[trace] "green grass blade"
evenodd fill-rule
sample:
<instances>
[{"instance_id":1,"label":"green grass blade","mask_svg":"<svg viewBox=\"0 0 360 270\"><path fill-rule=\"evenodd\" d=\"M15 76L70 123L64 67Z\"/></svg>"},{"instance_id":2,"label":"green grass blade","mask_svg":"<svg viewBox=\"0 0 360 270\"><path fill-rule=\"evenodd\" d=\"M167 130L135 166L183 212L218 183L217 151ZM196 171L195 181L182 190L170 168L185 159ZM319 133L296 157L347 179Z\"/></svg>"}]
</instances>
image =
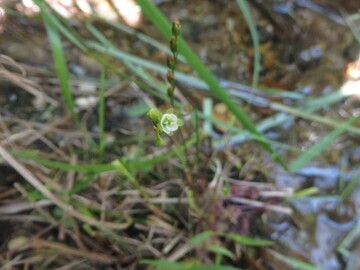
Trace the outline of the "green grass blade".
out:
<instances>
[{"instance_id":1,"label":"green grass blade","mask_svg":"<svg viewBox=\"0 0 360 270\"><path fill-rule=\"evenodd\" d=\"M105 94L106 74L106 68L104 67L103 66L100 77L99 90L99 98L98 111L99 109L98 115L99 135L99 149L100 161L104 160L103 159L105 146L105 136L104 132L105 120Z\"/></svg>"},{"instance_id":2,"label":"green grass blade","mask_svg":"<svg viewBox=\"0 0 360 270\"><path fill-rule=\"evenodd\" d=\"M294 108L278 103L272 103L271 106L273 109L291 114L295 116L310 120L316 122L335 128L339 128L344 123L339 123L339 122L329 118L307 112L302 109L298 109ZM358 134L360 134L360 128L357 128L350 125L351 126L346 126L346 130L353 133Z\"/></svg>"},{"instance_id":3,"label":"green grass blade","mask_svg":"<svg viewBox=\"0 0 360 270\"><path fill-rule=\"evenodd\" d=\"M212 117L213 107L213 100L210 98L204 98L203 103L203 113L204 117L207 117L211 119L214 117ZM212 126L212 122L208 120L205 120L203 124L203 131L204 135L206 135L210 136L213 132Z\"/></svg>"},{"instance_id":4,"label":"green grass blade","mask_svg":"<svg viewBox=\"0 0 360 270\"><path fill-rule=\"evenodd\" d=\"M247 4L246 0L237 0L237 2L242 12L246 22L249 28L253 44L254 50L254 66L252 83L252 87L256 88L258 86L261 68L261 62L260 45L259 38L255 23L254 22L252 18L251 13Z\"/></svg>"},{"instance_id":5,"label":"green grass blade","mask_svg":"<svg viewBox=\"0 0 360 270\"><path fill-rule=\"evenodd\" d=\"M140 261L141 263L151 265L155 267L157 267L153 269L158 270L240 270L240 268L230 267L232 266L218 265L207 265L201 264L195 261L183 262L172 262L164 260L147 260L145 259Z\"/></svg>"},{"instance_id":6,"label":"green grass blade","mask_svg":"<svg viewBox=\"0 0 360 270\"><path fill-rule=\"evenodd\" d=\"M143 71L139 74L133 70L134 66L150 69L151 71L164 76L167 74L167 67L152 61L150 61L123 51L118 48L107 39L98 29L91 25L87 25L89 30L100 43L92 41L86 43L89 48L108 55L120 60L139 76L144 79L141 75ZM229 92L232 96L236 96L248 101L249 102L255 102L258 97L254 96L255 89L243 84L235 83L222 80L221 83L225 87L231 88ZM200 79L196 77L180 72L176 72L175 78L182 83L201 90L209 90L209 86ZM270 95L286 97L286 98L299 99L301 95L279 90L264 88L265 91ZM238 88L247 90L246 92L237 90ZM144 80L148 83L148 80Z\"/></svg>"},{"instance_id":7,"label":"green grass blade","mask_svg":"<svg viewBox=\"0 0 360 270\"><path fill-rule=\"evenodd\" d=\"M358 185L358 184L360 181L360 170L357 170L354 175L353 175L340 195L342 200L345 200L353 191Z\"/></svg>"},{"instance_id":8,"label":"green grass blade","mask_svg":"<svg viewBox=\"0 0 360 270\"><path fill-rule=\"evenodd\" d=\"M234 260L235 256L231 251L224 247L216 245L210 245L206 247L207 250L214 253L218 255L221 255L227 257Z\"/></svg>"},{"instance_id":9,"label":"green grass blade","mask_svg":"<svg viewBox=\"0 0 360 270\"><path fill-rule=\"evenodd\" d=\"M58 169L66 171L86 172L91 173L99 173L103 172L119 170L119 167L117 163L114 163L116 160L112 162L103 164L93 164L73 165L66 162L58 161L51 160L40 157L37 152L31 151L19 151L11 153L17 157L26 160L31 160L46 167ZM185 142L185 145L172 147L173 149L161 155L149 158L145 158L138 160L124 161L120 161L123 163L129 168L135 170L142 169L146 167L151 166L157 163L162 162L175 155L179 150L178 148L188 148L195 144L197 140L195 136Z\"/></svg>"},{"instance_id":10,"label":"green grass blade","mask_svg":"<svg viewBox=\"0 0 360 270\"><path fill-rule=\"evenodd\" d=\"M357 42L360 44L360 34L357 27L355 26L353 21L349 19L346 19L346 22L350 29ZM345 18L347 17L345 16L344 16Z\"/></svg>"},{"instance_id":11,"label":"green grass blade","mask_svg":"<svg viewBox=\"0 0 360 270\"><path fill-rule=\"evenodd\" d=\"M292 162L289 166L290 171L297 171L309 162L315 157L320 154L323 150L328 148L331 143L338 137L342 134L351 126L353 122L360 118L360 117L354 117L349 120L336 129L326 136L320 141L311 147L305 152Z\"/></svg>"},{"instance_id":12,"label":"green grass blade","mask_svg":"<svg viewBox=\"0 0 360 270\"><path fill-rule=\"evenodd\" d=\"M360 226L359 221L355 226L355 227L350 230L345 237L340 243L337 248L337 251L343 256L347 259L355 252L351 250L358 238L360 234Z\"/></svg>"},{"instance_id":13,"label":"green grass blade","mask_svg":"<svg viewBox=\"0 0 360 270\"><path fill-rule=\"evenodd\" d=\"M145 259L140 261L141 263L157 267L152 269L161 270L183 270L188 268L184 268L184 265L180 263L167 261L165 260L149 260Z\"/></svg>"},{"instance_id":14,"label":"green grass blade","mask_svg":"<svg viewBox=\"0 0 360 270\"><path fill-rule=\"evenodd\" d=\"M113 171L115 170L113 165L109 163L110 164L95 164L87 165L89 164L83 165L76 165L70 164L66 162L51 160L40 157L39 156L38 152L30 151L18 151L11 153L16 157L25 160L32 160L32 161L45 166L51 168L59 169L65 171L73 171L80 172L95 173L99 173L109 171Z\"/></svg>"},{"instance_id":15,"label":"green grass blade","mask_svg":"<svg viewBox=\"0 0 360 270\"><path fill-rule=\"evenodd\" d=\"M312 265L298 260L296 259L285 256L274 251L269 251L275 258L283 262L289 266L293 268L290 269L307 270L319 270L319 269Z\"/></svg>"},{"instance_id":16,"label":"green grass blade","mask_svg":"<svg viewBox=\"0 0 360 270\"><path fill-rule=\"evenodd\" d=\"M86 23L86 27L91 33L93 35L97 38L96 39L104 45L106 46L111 43L109 41L96 27L95 27L91 24L90 23Z\"/></svg>"},{"instance_id":17,"label":"green grass blade","mask_svg":"<svg viewBox=\"0 0 360 270\"><path fill-rule=\"evenodd\" d=\"M286 201L296 200L302 198L317 194L318 192L319 194L319 189L316 187L310 187L305 189L304 189L297 192L290 196L286 197Z\"/></svg>"},{"instance_id":18,"label":"green grass blade","mask_svg":"<svg viewBox=\"0 0 360 270\"><path fill-rule=\"evenodd\" d=\"M79 180L76 181L69 192L68 193L69 196L76 194L86 188L96 179L98 179L93 175L89 176L88 176L83 180L79 181Z\"/></svg>"},{"instance_id":19,"label":"green grass blade","mask_svg":"<svg viewBox=\"0 0 360 270\"><path fill-rule=\"evenodd\" d=\"M135 74L137 75L152 87L161 91L161 86L157 83L154 80L147 71L141 67L146 67L157 71L161 74L165 75L167 71L166 67L122 51L116 48L97 28L90 24L86 24L88 29L96 38L101 44L91 41L90 40L87 44L89 47L98 51L119 59ZM166 94L166 87L164 84L162 93ZM152 95L158 96L158 93L151 92Z\"/></svg>"},{"instance_id":20,"label":"green grass blade","mask_svg":"<svg viewBox=\"0 0 360 270\"><path fill-rule=\"evenodd\" d=\"M132 78L131 76L119 71L118 68L111 64L103 57L92 53L86 45L82 38L75 34L65 22L61 22L62 17L54 16L49 12L48 8L44 2L40 0L35 0L36 4L39 6L42 13L55 27L71 42L85 53L103 66L107 69L115 74L122 79L128 80L130 82L134 82L142 89L155 95L157 94L149 87L145 84L139 81ZM95 33L95 27L90 27L89 30L94 34L97 39L101 39L101 41L107 43L104 45L98 44L99 48L101 48L102 52L110 55L109 50L110 43L103 35L99 36L99 32ZM140 58L136 60L142 60Z\"/></svg>"},{"instance_id":21,"label":"green grass blade","mask_svg":"<svg viewBox=\"0 0 360 270\"><path fill-rule=\"evenodd\" d=\"M190 239L190 243L195 246L197 246L201 245L207 240L215 234L214 232L210 231L204 231L196 235Z\"/></svg>"},{"instance_id":22,"label":"green grass blade","mask_svg":"<svg viewBox=\"0 0 360 270\"><path fill-rule=\"evenodd\" d=\"M325 106L329 106L344 99L344 94L339 90L333 93L324 95L320 97L316 98L305 99L303 102L303 105L297 108L305 112L314 112L322 108ZM294 116L283 113L279 113L275 115L264 120L257 124L257 129L262 132L273 127L280 125L294 118ZM231 144L241 142L248 138L248 134L242 133L243 134L238 134L234 136L230 139L228 143Z\"/></svg>"},{"instance_id":23,"label":"green grass blade","mask_svg":"<svg viewBox=\"0 0 360 270\"><path fill-rule=\"evenodd\" d=\"M237 134L236 136L242 136L245 140L245 138L252 139L259 141L265 140L263 136L259 136L255 134L250 133L247 131L235 126L230 124L214 118L210 115L206 114L202 112L198 112L199 117L208 122L217 125L226 129L230 132ZM274 140L265 139L269 142L274 146L294 152L299 153L302 151L297 147L282 143L281 143ZM215 139L213 142L214 147L217 148L221 148L224 146L224 138L219 138L221 139ZM228 139L226 138L225 138L226 141Z\"/></svg>"},{"instance_id":24,"label":"green grass blade","mask_svg":"<svg viewBox=\"0 0 360 270\"><path fill-rule=\"evenodd\" d=\"M60 22L58 18L49 12L47 4L42 0L35 0L34 2L38 5L43 16L43 17L57 29L69 40L74 44L80 49L83 51L87 51L85 47L79 39L79 37L76 37L76 34L71 32L71 31Z\"/></svg>"},{"instance_id":25,"label":"green grass blade","mask_svg":"<svg viewBox=\"0 0 360 270\"><path fill-rule=\"evenodd\" d=\"M235 242L245 245L252 246L266 246L273 245L274 243L274 242L267 240L260 239L256 239L238 234L232 233L228 233L230 234L223 234L225 237L230 239L234 241Z\"/></svg>"},{"instance_id":26,"label":"green grass blade","mask_svg":"<svg viewBox=\"0 0 360 270\"><path fill-rule=\"evenodd\" d=\"M120 22L107 20L101 17L96 16L99 18L99 19L116 28L129 34L134 35L140 40L154 47L155 48L168 54L172 53L168 46L166 46L158 41L124 24ZM179 55L177 59L185 63L185 61L184 57Z\"/></svg>"},{"instance_id":27,"label":"green grass blade","mask_svg":"<svg viewBox=\"0 0 360 270\"><path fill-rule=\"evenodd\" d=\"M141 186L140 185L137 181L135 177L129 172L128 168L119 160L115 160L112 162L111 163L116 170L121 174L123 175L130 180L131 184L139 190L141 190Z\"/></svg>"},{"instance_id":28,"label":"green grass blade","mask_svg":"<svg viewBox=\"0 0 360 270\"><path fill-rule=\"evenodd\" d=\"M65 101L67 108L71 114L73 118L76 123L80 123L79 118L75 110L75 105L73 99L69 82L67 64L66 66L65 58L60 37L57 30L51 22L44 17L45 24L48 36L52 51L53 58L58 79L59 79L61 91Z\"/></svg>"},{"instance_id":29,"label":"green grass blade","mask_svg":"<svg viewBox=\"0 0 360 270\"><path fill-rule=\"evenodd\" d=\"M191 67L198 72L199 76L208 84L211 90L222 102L226 104L230 111L235 115L237 119L241 121L244 127L248 129L252 133L262 136L257 130L255 126L245 112L237 105L233 101L227 92L221 88L216 78L208 70L198 57L182 38L179 39L178 48L179 52L184 56ZM145 14L159 30L167 40L170 40L171 32L170 25L163 14L161 12L150 0L137 0L137 2ZM273 150L270 143L265 140L261 144L267 151L271 153L274 159L285 167L286 167L285 163L281 159L279 155Z\"/></svg>"}]
</instances>

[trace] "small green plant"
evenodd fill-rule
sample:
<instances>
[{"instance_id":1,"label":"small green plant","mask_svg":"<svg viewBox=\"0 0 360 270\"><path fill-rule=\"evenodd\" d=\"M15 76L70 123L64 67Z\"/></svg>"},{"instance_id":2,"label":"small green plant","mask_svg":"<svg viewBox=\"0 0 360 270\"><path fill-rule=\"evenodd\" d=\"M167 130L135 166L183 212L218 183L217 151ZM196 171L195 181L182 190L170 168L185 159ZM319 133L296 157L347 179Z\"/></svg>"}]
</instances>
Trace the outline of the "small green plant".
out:
<instances>
[{"instance_id":1,"label":"small green plant","mask_svg":"<svg viewBox=\"0 0 360 270\"><path fill-rule=\"evenodd\" d=\"M165 133L170 136L181 126L184 124L183 120L178 117L174 112L174 109L170 109L165 112L167 113L162 114L158 109L154 108L152 108L147 114L150 119L152 120L156 133L156 137L155 142L158 146L163 144L162 134Z\"/></svg>"},{"instance_id":2,"label":"small green plant","mask_svg":"<svg viewBox=\"0 0 360 270\"><path fill-rule=\"evenodd\" d=\"M155 144L159 146L163 144L162 134L164 133L170 136L181 126L182 126L184 122L176 111L174 107L175 76L175 71L177 62L178 54L177 46L178 38L181 32L181 25L179 21L175 20L172 24L172 35L170 41L170 47L172 54L167 57L167 65L168 69L167 78L168 83L167 94L170 100L170 107L165 113L161 113L157 108L153 108L148 111L147 116L152 120L156 134Z\"/></svg>"}]
</instances>

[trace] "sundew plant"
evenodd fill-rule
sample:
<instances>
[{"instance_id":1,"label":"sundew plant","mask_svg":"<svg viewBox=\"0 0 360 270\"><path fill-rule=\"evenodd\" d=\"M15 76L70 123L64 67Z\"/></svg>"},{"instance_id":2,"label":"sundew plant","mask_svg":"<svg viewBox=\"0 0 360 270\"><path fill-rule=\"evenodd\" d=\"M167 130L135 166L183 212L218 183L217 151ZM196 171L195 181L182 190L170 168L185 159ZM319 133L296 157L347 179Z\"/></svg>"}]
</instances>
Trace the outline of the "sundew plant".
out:
<instances>
[{"instance_id":1,"label":"sundew plant","mask_svg":"<svg viewBox=\"0 0 360 270\"><path fill-rule=\"evenodd\" d=\"M161 113L157 108L153 108L147 113L148 117L152 120L156 133L156 137L155 141L156 145L161 146L163 143L162 135L165 134L171 136L178 130L178 128L184 124L184 122L181 118L179 112L175 109L174 104L175 80L175 72L178 56L178 51L177 47L178 39L181 33L181 23L177 20L172 23L172 35L170 41L170 47L172 54L167 57L167 65L168 69L167 78L168 83L167 92L170 101L169 104L170 108L165 111L165 113Z\"/></svg>"}]
</instances>

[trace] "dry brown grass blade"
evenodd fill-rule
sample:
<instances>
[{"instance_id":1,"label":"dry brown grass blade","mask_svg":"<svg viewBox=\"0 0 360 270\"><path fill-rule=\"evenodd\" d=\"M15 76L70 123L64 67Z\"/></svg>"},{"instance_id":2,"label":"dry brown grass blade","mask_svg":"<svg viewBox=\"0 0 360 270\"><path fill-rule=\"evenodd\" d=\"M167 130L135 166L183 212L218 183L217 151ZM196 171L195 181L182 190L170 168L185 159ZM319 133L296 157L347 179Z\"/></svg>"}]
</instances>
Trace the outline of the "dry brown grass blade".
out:
<instances>
[{"instance_id":1,"label":"dry brown grass blade","mask_svg":"<svg viewBox=\"0 0 360 270\"><path fill-rule=\"evenodd\" d=\"M20 254L11 260L7 261L0 269L1 270L5 270L24 269L28 269L30 268L29 265L39 262L43 260L43 256L38 255L30 257L31 258L21 259L24 257ZM24 266L21 268L15 266L19 266L22 265Z\"/></svg>"},{"instance_id":2,"label":"dry brown grass blade","mask_svg":"<svg viewBox=\"0 0 360 270\"><path fill-rule=\"evenodd\" d=\"M68 264L69 265L62 266L58 268L54 269L55 270L69 270L78 269L86 263L86 260L84 259L80 259L82 260L75 261Z\"/></svg>"},{"instance_id":3,"label":"dry brown grass blade","mask_svg":"<svg viewBox=\"0 0 360 270\"><path fill-rule=\"evenodd\" d=\"M193 249L193 247L187 244L184 244L173 252L167 259L169 261L173 261L171 262L177 261L182 258Z\"/></svg>"},{"instance_id":4,"label":"dry brown grass blade","mask_svg":"<svg viewBox=\"0 0 360 270\"><path fill-rule=\"evenodd\" d=\"M67 116L64 117L59 120L56 120L49 124L50 123L43 123L35 122L28 120L25 121L14 116L9 117L7 116L3 116L2 119L3 120L10 124L18 124L23 125L27 127L27 129L41 130L41 134L51 133L55 133L62 136L69 138L69 139L81 137L84 135L82 131L72 130L65 130L57 127L61 126L67 123L68 123L70 118ZM90 137L91 136L96 136L96 134L94 133L89 132Z\"/></svg>"},{"instance_id":5,"label":"dry brown grass blade","mask_svg":"<svg viewBox=\"0 0 360 270\"><path fill-rule=\"evenodd\" d=\"M7 214L14 214L33 209L39 207L44 207L54 204L50 201L48 200L40 200L42 201L34 202L24 202L9 204L0 207L0 215Z\"/></svg>"},{"instance_id":6,"label":"dry brown grass blade","mask_svg":"<svg viewBox=\"0 0 360 270\"><path fill-rule=\"evenodd\" d=\"M0 55L0 78L2 77L14 84L30 93L41 100L42 100L46 101L55 106L59 106L59 102L43 93L36 88L41 88L32 81L30 80L25 78L25 73L19 64L17 64L14 60L9 57L5 55ZM15 72L10 72L4 65L8 65L14 67L19 70L22 74L13 73Z\"/></svg>"},{"instance_id":7,"label":"dry brown grass blade","mask_svg":"<svg viewBox=\"0 0 360 270\"><path fill-rule=\"evenodd\" d=\"M123 230L129 227L132 223L132 219L124 213L124 218L128 221L121 223L101 222L84 215L76 210L70 205L67 204L61 200L54 194L47 189L27 168L20 163L12 156L2 147L0 147L0 155L27 181L34 187L45 197L50 200L67 214L78 219L87 224L101 228L105 228L119 230Z\"/></svg>"},{"instance_id":8,"label":"dry brown grass blade","mask_svg":"<svg viewBox=\"0 0 360 270\"><path fill-rule=\"evenodd\" d=\"M2 141L0 143L1 146L6 146L6 145L22 139L27 138L33 134L35 130L29 129L28 130L22 131L18 133L16 133L7 137Z\"/></svg>"},{"instance_id":9,"label":"dry brown grass blade","mask_svg":"<svg viewBox=\"0 0 360 270\"><path fill-rule=\"evenodd\" d=\"M70 247L63 244L53 242L45 240L39 239L32 239L31 241L31 245L33 248L40 249L50 249L55 251L60 254L68 255L85 258L88 260L96 262L106 263L110 264L111 263L118 262L119 258L105 254L95 253L97 252L92 252L87 250L85 251L73 248Z\"/></svg>"},{"instance_id":10,"label":"dry brown grass blade","mask_svg":"<svg viewBox=\"0 0 360 270\"><path fill-rule=\"evenodd\" d=\"M16 194L17 192L18 191L14 188L9 189L7 188L6 190L2 191L0 186L0 200L2 200L6 198Z\"/></svg>"},{"instance_id":11,"label":"dry brown grass blade","mask_svg":"<svg viewBox=\"0 0 360 270\"><path fill-rule=\"evenodd\" d=\"M243 204L251 206L256 207L262 208L266 210L271 211L277 212L282 214L291 215L293 212L291 208L289 207L280 206L276 205L271 205L260 201L243 198L234 197L230 197L229 199L231 202Z\"/></svg>"},{"instance_id":12,"label":"dry brown grass blade","mask_svg":"<svg viewBox=\"0 0 360 270\"><path fill-rule=\"evenodd\" d=\"M20 124L25 126L21 128L25 130L11 135L5 135L7 134L3 134L4 140L0 142L0 146L5 146L11 143L17 141L21 141L22 146L27 146L37 140L40 140L55 153L65 159L67 158L65 153L53 143L43 135L47 133L52 131L52 125L48 125L44 128L39 131L33 128L33 125L32 125L26 121L22 121ZM3 120L3 118L0 119Z\"/></svg>"}]
</instances>

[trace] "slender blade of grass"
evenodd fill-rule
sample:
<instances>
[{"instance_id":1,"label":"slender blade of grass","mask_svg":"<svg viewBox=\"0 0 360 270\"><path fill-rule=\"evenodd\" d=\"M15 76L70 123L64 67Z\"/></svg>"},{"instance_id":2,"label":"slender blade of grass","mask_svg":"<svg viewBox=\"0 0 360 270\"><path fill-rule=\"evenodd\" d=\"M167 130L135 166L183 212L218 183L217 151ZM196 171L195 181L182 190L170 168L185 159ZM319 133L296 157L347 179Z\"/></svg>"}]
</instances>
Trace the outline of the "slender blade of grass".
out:
<instances>
[{"instance_id":1,"label":"slender blade of grass","mask_svg":"<svg viewBox=\"0 0 360 270\"><path fill-rule=\"evenodd\" d=\"M285 256L277 252L270 250L269 252L277 259L287 264L287 265L293 267L290 269L307 270L319 270L319 269L312 265L298 260L296 259Z\"/></svg>"},{"instance_id":2,"label":"slender blade of grass","mask_svg":"<svg viewBox=\"0 0 360 270\"><path fill-rule=\"evenodd\" d=\"M304 165L308 163L325 149L327 149L332 142L338 137L342 134L351 126L353 122L360 118L359 116L357 117L352 118L334 130L326 136L320 141L311 147L292 162L289 166L289 170L292 171L296 171L303 167Z\"/></svg>"},{"instance_id":3,"label":"slender blade of grass","mask_svg":"<svg viewBox=\"0 0 360 270\"><path fill-rule=\"evenodd\" d=\"M207 240L215 234L214 232L210 231L204 231L196 235L190 239L190 243L195 246L199 246L201 245Z\"/></svg>"},{"instance_id":4,"label":"slender blade of grass","mask_svg":"<svg viewBox=\"0 0 360 270\"><path fill-rule=\"evenodd\" d=\"M105 136L104 132L105 120L105 86L106 80L105 82L106 72L106 68L104 67L103 66L100 77L99 92L99 102L98 106L99 114L98 112L99 138L99 151L100 161L104 160L103 159L105 146Z\"/></svg>"},{"instance_id":5,"label":"slender blade of grass","mask_svg":"<svg viewBox=\"0 0 360 270\"><path fill-rule=\"evenodd\" d=\"M75 165L60 161L51 160L40 157L37 152L31 151L19 151L11 153L18 158L26 160L31 160L46 167L60 169L64 171L89 172L99 173L103 172L119 170L119 166L115 160L109 163L100 164L89 164ZM179 150L179 148L186 148L190 147L198 141L195 136L185 142L185 144L181 146L176 146L170 151L168 151L160 155L148 158L144 158L139 160L118 160L122 163L128 168L135 170L142 169L146 167L151 166L157 163L162 162L175 155Z\"/></svg>"},{"instance_id":6,"label":"slender blade of grass","mask_svg":"<svg viewBox=\"0 0 360 270\"><path fill-rule=\"evenodd\" d=\"M254 65L253 72L252 87L255 88L258 86L261 68L261 62L260 45L259 38L255 23L254 22L252 18L251 13L247 4L246 0L237 0L237 3L240 8L242 12L246 22L249 28L253 44L254 52Z\"/></svg>"},{"instance_id":7,"label":"slender blade of grass","mask_svg":"<svg viewBox=\"0 0 360 270\"><path fill-rule=\"evenodd\" d=\"M342 124L336 120L325 117L307 112L301 109L294 108L278 103L272 103L271 106L273 109L291 114L295 116L310 120L316 122L335 128L339 128ZM353 133L358 134L360 134L360 129L350 125L351 126L346 126L346 130Z\"/></svg>"},{"instance_id":8,"label":"slender blade of grass","mask_svg":"<svg viewBox=\"0 0 360 270\"><path fill-rule=\"evenodd\" d=\"M105 37L97 28L88 23L87 28L101 44L90 40L86 42L86 46L99 52L104 53L112 57L119 59L133 71L130 65L131 63L136 66L150 69L150 70L162 75L166 75L167 71L167 67L163 65L142 58L123 51L118 48ZM237 96L249 102L256 102L260 97L254 96L254 92L260 92L256 89L243 84L220 80L221 87L230 88L229 93L234 96ZM176 72L175 77L178 80L182 83L201 90L209 90L209 86L200 79L196 77L180 72ZM262 87L263 91L267 91L267 94L294 99L300 99L301 95L299 94ZM239 87L242 91L238 91ZM247 93L251 91L251 94Z\"/></svg>"},{"instance_id":9,"label":"slender blade of grass","mask_svg":"<svg viewBox=\"0 0 360 270\"><path fill-rule=\"evenodd\" d=\"M51 160L40 157L37 152L29 151L19 151L11 153L16 157L25 160L32 160L32 161L45 166L49 168L53 168L58 169L65 171L87 172L90 173L99 173L109 171L115 171L114 167L111 163L103 164L86 164L76 165L70 164L66 162Z\"/></svg>"},{"instance_id":10,"label":"slender blade of grass","mask_svg":"<svg viewBox=\"0 0 360 270\"><path fill-rule=\"evenodd\" d=\"M297 108L305 112L314 112L322 108L325 106L329 106L344 99L344 94L339 90L333 93L324 95L320 97L316 98L305 99L302 106L298 106ZM264 120L257 124L257 129L263 132L266 130L279 125L294 118L294 116L283 113L279 113L275 115ZM232 145L233 144L242 142L248 138L248 134L242 133L234 136L229 140L228 144ZM224 147L224 144L221 144L217 147Z\"/></svg>"},{"instance_id":11,"label":"slender blade of grass","mask_svg":"<svg viewBox=\"0 0 360 270\"><path fill-rule=\"evenodd\" d=\"M79 39L79 37L76 37L74 33L73 33L65 26L58 20L58 18L49 12L47 4L42 0L34 0L35 4L39 6L41 13L45 19L60 31L63 35L80 49L83 51L86 51L86 48Z\"/></svg>"},{"instance_id":12,"label":"slender blade of grass","mask_svg":"<svg viewBox=\"0 0 360 270\"><path fill-rule=\"evenodd\" d=\"M166 46L160 42L155 39L148 36L120 22L108 20L98 16L95 16L95 17L120 30L127 33L135 36L140 40L158 49L167 53L167 54L171 54L172 53L168 46ZM177 59L185 63L185 61L184 57L179 55Z\"/></svg>"},{"instance_id":13,"label":"slender blade of grass","mask_svg":"<svg viewBox=\"0 0 360 270\"><path fill-rule=\"evenodd\" d=\"M337 248L337 251L343 256L348 259L350 255L354 252L351 252L351 247L353 246L354 242L356 242L360 234L360 225L358 221L354 228L351 229L345 237L340 243Z\"/></svg>"},{"instance_id":14,"label":"slender blade of grass","mask_svg":"<svg viewBox=\"0 0 360 270\"><path fill-rule=\"evenodd\" d=\"M141 260L141 263L151 265L155 267L154 269L157 270L238 270L241 268L230 267L232 266L218 265L208 265L200 264L195 261L195 262L190 261L188 262L172 262L164 260L149 260L143 259L145 260Z\"/></svg>"},{"instance_id":15,"label":"slender blade of grass","mask_svg":"<svg viewBox=\"0 0 360 270\"><path fill-rule=\"evenodd\" d=\"M345 200L353 191L358 185L358 184L360 181L360 168L358 171L357 169L354 175L353 175L340 195L342 200Z\"/></svg>"},{"instance_id":16,"label":"slender blade of grass","mask_svg":"<svg viewBox=\"0 0 360 270\"><path fill-rule=\"evenodd\" d=\"M66 104L66 106L70 113L74 121L78 124L80 124L79 117L75 111L75 106L72 95L70 86L67 66L65 60L65 56L63 51L61 39L57 30L53 23L49 20L47 16L44 16L44 21L48 36L52 52L54 62L55 66L55 70L60 83L60 88Z\"/></svg>"},{"instance_id":17,"label":"slender blade of grass","mask_svg":"<svg viewBox=\"0 0 360 270\"><path fill-rule=\"evenodd\" d=\"M121 174L123 175L130 180L131 184L139 190L141 190L141 186L137 181L135 177L131 174L126 166L119 160L115 160L112 162L111 163L116 170Z\"/></svg>"},{"instance_id":18,"label":"slender blade of grass","mask_svg":"<svg viewBox=\"0 0 360 270\"><path fill-rule=\"evenodd\" d=\"M222 234L226 237L236 242L244 245L253 246L267 246L272 245L275 243L269 240L257 239L245 236L238 234L233 233L229 233L227 234Z\"/></svg>"},{"instance_id":19,"label":"slender blade of grass","mask_svg":"<svg viewBox=\"0 0 360 270\"><path fill-rule=\"evenodd\" d=\"M207 250L216 254L217 255L221 255L227 257L234 260L235 256L231 251L224 247L217 245L210 245L206 247Z\"/></svg>"},{"instance_id":20,"label":"slender blade of grass","mask_svg":"<svg viewBox=\"0 0 360 270\"><path fill-rule=\"evenodd\" d=\"M286 197L286 199L284 200L289 201L299 199L301 198L310 196L318 193L319 191L320 190L316 187L311 187L299 191L290 196Z\"/></svg>"}]
</instances>

